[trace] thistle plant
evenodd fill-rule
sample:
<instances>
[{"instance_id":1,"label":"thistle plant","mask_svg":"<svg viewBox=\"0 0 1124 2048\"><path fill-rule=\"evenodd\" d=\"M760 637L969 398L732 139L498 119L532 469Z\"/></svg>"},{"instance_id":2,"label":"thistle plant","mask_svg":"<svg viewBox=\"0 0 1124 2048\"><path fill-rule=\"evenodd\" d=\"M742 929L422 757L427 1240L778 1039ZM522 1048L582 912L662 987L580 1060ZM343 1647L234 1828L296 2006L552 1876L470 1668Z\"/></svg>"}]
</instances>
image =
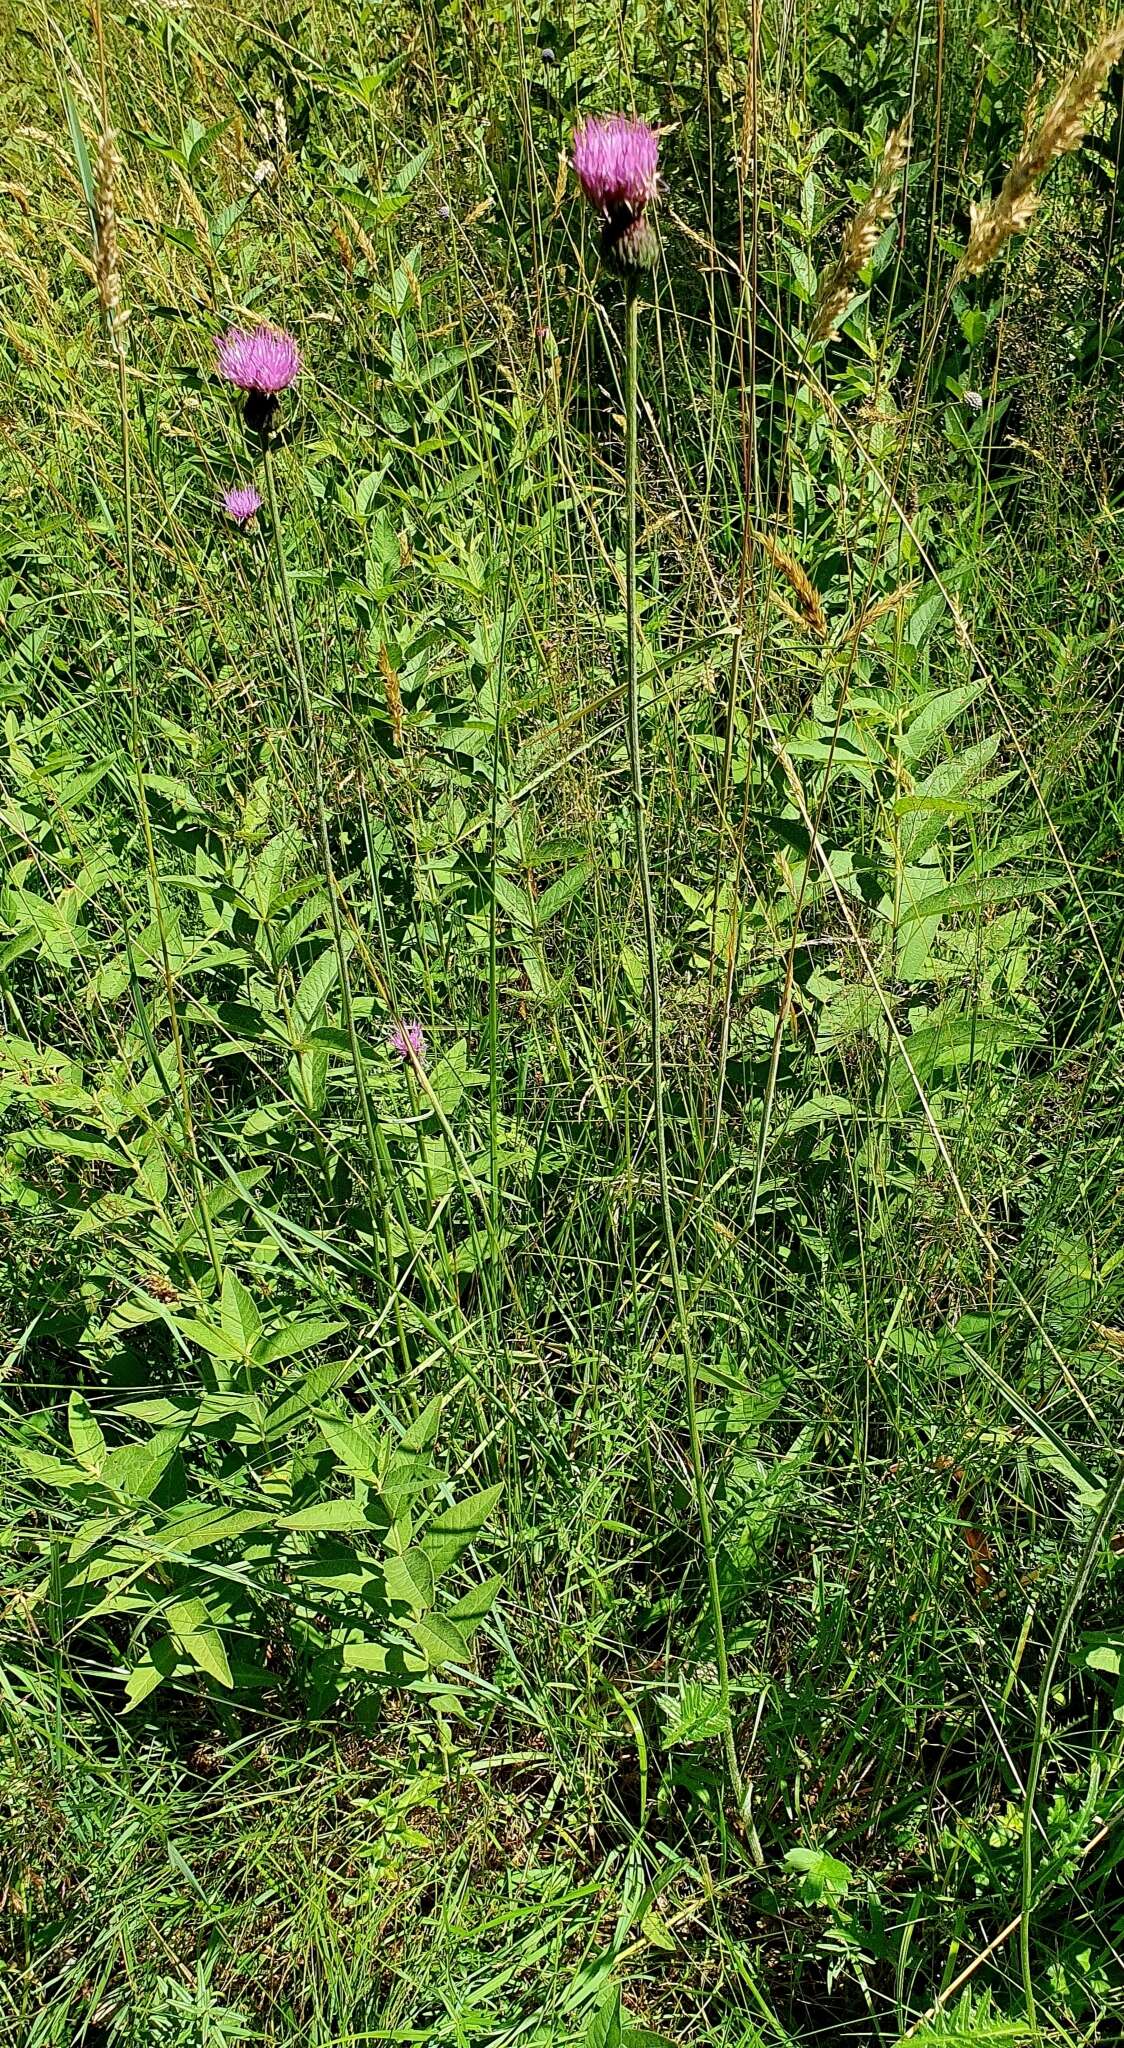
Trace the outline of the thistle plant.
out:
<instances>
[{"instance_id":1,"label":"thistle plant","mask_svg":"<svg viewBox=\"0 0 1124 2048\"><path fill-rule=\"evenodd\" d=\"M367 1145L368 1168L381 1214L388 1283L393 1291L402 1344L401 1308L395 1284L393 1250L385 1192L390 1180L390 1163L373 1115L355 1022L351 980L330 841L326 792L313 708L288 567L275 474L272 440L277 409L282 394L293 386L304 365L295 338L281 329L266 324L254 330L231 328L214 343L221 378L244 394L245 425L259 436L278 587L308 745L317 826L334 950L339 974L341 1006ZM223 503L229 516L240 521L253 515L263 502L253 487L228 494Z\"/></svg>"},{"instance_id":2,"label":"thistle plant","mask_svg":"<svg viewBox=\"0 0 1124 2048\"><path fill-rule=\"evenodd\" d=\"M697 1374L672 1209L665 1118L658 935L647 843L646 804L639 717L639 639L637 597L638 382L640 287L659 257L658 235L648 210L657 193L659 137L648 123L619 115L588 118L574 133L572 163L586 198L601 216L601 256L625 281L625 537L627 725L635 854L641 890L646 947L651 1055L652 1116L656 1144L661 1220L680 1349L694 1491L706 1564L726 1759L732 1793L740 1816L749 1819L735 1742L730 1703L729 1674L717 1557L703 1457L697 1398Z\"/></svg>"}]
</instances>

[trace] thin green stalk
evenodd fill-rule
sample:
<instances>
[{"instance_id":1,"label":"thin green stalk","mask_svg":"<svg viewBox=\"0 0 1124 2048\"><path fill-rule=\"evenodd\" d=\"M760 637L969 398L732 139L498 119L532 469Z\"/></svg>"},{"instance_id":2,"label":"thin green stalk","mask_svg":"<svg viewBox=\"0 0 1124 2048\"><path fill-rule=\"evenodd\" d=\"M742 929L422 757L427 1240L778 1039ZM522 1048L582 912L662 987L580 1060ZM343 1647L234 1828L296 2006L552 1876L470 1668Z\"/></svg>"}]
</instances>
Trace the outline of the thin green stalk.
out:
<instances>
[{"instance_id":1,"label":"thin green stalk","mask_svg":"<svg viewBox=\"0 0 1124 2048\"><path fill-rule=\"evenodd\" d=\"M1112 1534L1124 1495L1124 1457L1105 1492L1103 1501L1086 1543L1054 1632L1038 1691L1032 1748L1024 1793L1021 1844L1021 1876L1019 1938L1020 1963L1028 2027L1035 2042L1040 2039L1031 1968L1030 1940L1032 1907L1034 1810L1046 1735L1050 1696L1064 1645L1103 1541Z\"/></svg>"},{"instance_id":2,"label":"thin green stalk","mask_svg":"<svg viewBox=\"0 0 1124 2048\"><path fill-rule=\"evenodd\" d=\"M739 1815L744 1816L745 1798L732 1721L728 1662L717 1559L705 1476L697 1402L696 1370L674 1228L666 1143L657 929L649 866L640 737L636 549L638 480L637 464L638 281L630 276L626 285L625 369L624 399L626 443L625 509L628 733L636 858L641 887L648 969L653 1105L662 1222L681 1351L694 1490L707 1571L719 1688L724 1720L724 1744L731 1789Z\"/></svg>"},{"instance_id":3,"label":"thin green stalk","mask_svg":"<svg viewBox=\"0 0 1124 2048\"><path fill-rule=\"evenodd\" d=\"M127 668L130 710L130 749L155 922L158 935L167 1008L179 1082L184 1143L200 1224L217 1286L222 1286L222 1268L206 1203L168 945L145 779L140 723L136 615L135 518L127 358L116 230L114 183L120 165L110 125L104 27L100 7L95 12L102 131L97 185L88 194L93 218L99 294L108 338L115 361L122 464L127 624ZM86 163L83 150L79 168Z\"/></svg>"},{"instance_id":4,"label":"thin green stalk","mask_svg":"<svg viewBox=\"0 0 1124 2048\"><path fill-rule=\"evenodd\" d=\"M371 1107L355 1019L350 975L329 838L323 775L312 705L285 552L269 432L263 436L264 471L279 587L309 750L320 850L327 892L331 930L340 980L341 1005L367 1146L369 1190L381 1213L388 1286L393 1290L400 1345L405 1363L408 1359L397 1284L386 1192L393 1171L381 1132L377 1128Z\"/></svg>"}]
</instances>

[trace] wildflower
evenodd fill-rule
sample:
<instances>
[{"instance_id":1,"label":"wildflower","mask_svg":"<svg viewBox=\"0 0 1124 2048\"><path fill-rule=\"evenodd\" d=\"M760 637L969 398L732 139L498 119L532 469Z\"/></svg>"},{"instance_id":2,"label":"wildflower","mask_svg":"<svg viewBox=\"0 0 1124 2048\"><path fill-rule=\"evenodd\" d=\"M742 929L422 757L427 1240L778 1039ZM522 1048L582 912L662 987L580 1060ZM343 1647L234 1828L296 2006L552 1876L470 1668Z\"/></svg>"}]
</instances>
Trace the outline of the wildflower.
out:
<instances>
[{"instance_id":1,"label":"wildflower","mask_svg":"<svg viewBox=\"0 0 1124 2048\"><path fill-rule=\"evenodd\" d=\"M586 199L602 216L601 248L603 259L625 274L653 268L658 255L658 237L644 210L657 193L659 135L647 122L622 115L588 117L574 133L572 162Z\"/></svg>"},{"instance_id":2,"label":"wildflower","mask_svg":"<svg viewBox=\"0 0 1124 2048\"><path fill-rule=\"evenodd\" d=\"M279 395L293 384L303 366L296 339L283 330L264 325L251 331L232 327L215 342L220 374L229 383L246 394L246 423L264 434L268 431Z\"/></svg>"},{"instance_id":3,"label":"wildflower","mask_svg":"<svg viewBox=\"0 0 1124 2048\"><path fill-rule=\"evenodd\" d=\"M262 507L262 498L253 486L232 487L223 493L222 504L224 512L236 525L245 526Z\"/></svg>"},{"instance_id":4,"label":"wildflower","mask_svg":"<svg viewBox=\"0 0 1124 2048\"><path fill-rule=\"evenodd\" d=\"M252 331L232 328L216 342L219 370L224 379L245 392L274 398L294 382L302 367L301 356L295 339L283 330L264 325Z\"/></svg>"},{"instance_id":5,"label":"wildflower","mask_svg":"<svg viewBox=\"0 0 1124 2048\"><path fill-rule=\"evenodd\" d=\"M417 1019L396 1024L389 1034L387 1041L388 1047L404 1060L414 1059L419 1063L424 1062L426 1051L426 1040L422 1024Z\"/></svg>"},{"instance_id":6,"label":"wildflower","mask_svg":"<svg viewBox=\"0 0 1124 2048\"><path fill-rule=\"evenodd\" d=\"M573 140L573 166L588 202L609 220L624 212L634 221L656 193L659 137L647 122L621 115L606 117L590 116L576 129Z\"/></svg>"}]
</instances>

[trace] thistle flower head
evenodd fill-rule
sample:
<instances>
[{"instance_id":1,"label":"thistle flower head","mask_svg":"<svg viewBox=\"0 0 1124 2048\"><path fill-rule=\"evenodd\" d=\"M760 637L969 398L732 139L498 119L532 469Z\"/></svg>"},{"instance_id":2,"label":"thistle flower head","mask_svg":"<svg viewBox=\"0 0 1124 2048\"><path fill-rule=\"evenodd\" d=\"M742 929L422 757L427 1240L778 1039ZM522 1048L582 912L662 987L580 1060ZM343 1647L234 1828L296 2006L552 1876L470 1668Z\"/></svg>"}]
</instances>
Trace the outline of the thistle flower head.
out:
<instances>
[{"instance_id":1,"label":"thistle flower head","mask_svg":"<svg viewBox=\"0 0 1124 2048\"><path fill-rule=\"evenodd\" d=\"M608 219L624 213L634 220L656 193L659 146L659 136L647 122L620 114L607 117L591 116L579 125L573 137L573 166L587 201Z\"/></svg>"},{"instance_id":2,"label":"thistle flower head","mask_svg":"<svg viewBox=\"0 0 1124 2048\"><path fill-rule=\"evenodd\" d=\"M292 384L302 369L301 355L295 339L283 330L265 324L252 331L233 327L215 342L220 374L228 382L242 391L273 399Z\"/></svg>"},{"instance_id":3,"label":"thistle flower head","mask_svg":"<svg viewBox=\"0 0 1124 2048\"><path fill-rule=\"evenodd\" d=\"M426 1050L426 1041L422 1023L416 1019L396 1024L388 1036L387 1043L390 1049L407 1061L412 1057L420 1063L424 1062Z\"/></svg>"},{"instance_id":4,"label":"thistle flower head","mask_svg":"<svg viewBox=\"0 0 1124 2048\"><path fill-rule=\"evenodd\" d=\"M224 492L222 500L223 509L228 518L238 525L246 525L262 507L262 498L254 486L242 486L231 488Z\"/></svg>"}]
</instances>

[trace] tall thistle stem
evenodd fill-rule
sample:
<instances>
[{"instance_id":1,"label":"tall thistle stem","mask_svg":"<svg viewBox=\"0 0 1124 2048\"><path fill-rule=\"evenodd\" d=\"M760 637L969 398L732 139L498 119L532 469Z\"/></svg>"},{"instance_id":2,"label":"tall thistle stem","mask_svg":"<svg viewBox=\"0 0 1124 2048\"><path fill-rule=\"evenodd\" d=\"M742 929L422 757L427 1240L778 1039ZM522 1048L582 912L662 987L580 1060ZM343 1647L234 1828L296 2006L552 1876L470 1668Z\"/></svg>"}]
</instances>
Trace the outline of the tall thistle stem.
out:
<instances>
[{"instance_id":1,"label":"tall thistle stem","mask_svg":"<svg viewBox=\"0 0 1124 2048\"><path fill-rule=\"evenodd\" d=\"M394 1294L399 1341L405 1360L407 1352L396 1276L386 1188L393 1184L391 1163L373 1115L355 1020L351 979L329 837L324 779L311 698L296 616L279 509L271 437L267 428L263 434L263 463L278 585L309 752L319 844L328 902L330 924L339 975L341 1006L367 1147L369 1192L381 1212L383 1244L387 1265L387 1281Z\"/></svg>"},{"instance_id":2,"label":"tall thistle stem","mask_svg":"<svg viewBox=\"0 0 1124 2048\"><path fill-rule=\"evenodd\" d=\"M649 865L639 717L639 663L636 568L637 506L639 278L626 279L625 368L625 530L627 717L635 849L642 896L648 971L651 1077L662 1225L682 1361L683 1380L695 1498L706 1564L720 1698L723 1712L723 1736L730 1786L739 1815L746 1819L744 1789L737 1753L730 1704L729 1672L716 1549L705 1475L697 1399L697 1377L672 1209L666 1138L657 926Z\"/></svg>"}]
</instances>

